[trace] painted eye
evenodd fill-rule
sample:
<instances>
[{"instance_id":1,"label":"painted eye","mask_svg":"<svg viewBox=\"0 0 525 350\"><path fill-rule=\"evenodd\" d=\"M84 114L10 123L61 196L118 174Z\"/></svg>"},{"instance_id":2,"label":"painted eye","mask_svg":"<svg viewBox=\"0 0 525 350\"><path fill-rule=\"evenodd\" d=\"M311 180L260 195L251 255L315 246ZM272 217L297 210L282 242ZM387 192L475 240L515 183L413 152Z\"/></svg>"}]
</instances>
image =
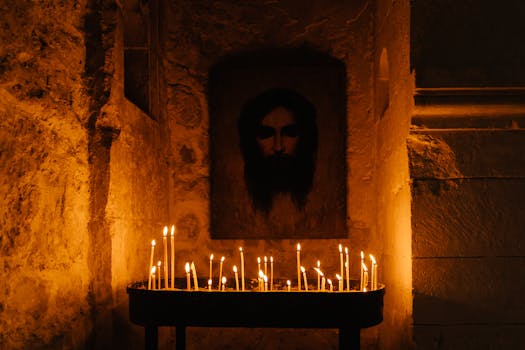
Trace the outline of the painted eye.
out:
<instances>
[{"instance_id":1,"label":"painted eye","mask_svg":"<svg viewBox=\"0 0 525 350\"><path fill-rule=\"evenodd\" d=\"M271 127L265 126L259 126L256 133L256 137L260 139L266 139L274 136L275 134L275 129Z\"/></svg>"},{"instance_id":2,"label":"painted eye","mask_svg":"<svg viewBox=\"0 0 525 350\"><path fill-rule=\"evenodd\" d=\"M294 138L299 136L299 127L296 125L298 124L291 124L283 127L281 132L283 136L291 137Z\"/></svg>"}]
</instances>

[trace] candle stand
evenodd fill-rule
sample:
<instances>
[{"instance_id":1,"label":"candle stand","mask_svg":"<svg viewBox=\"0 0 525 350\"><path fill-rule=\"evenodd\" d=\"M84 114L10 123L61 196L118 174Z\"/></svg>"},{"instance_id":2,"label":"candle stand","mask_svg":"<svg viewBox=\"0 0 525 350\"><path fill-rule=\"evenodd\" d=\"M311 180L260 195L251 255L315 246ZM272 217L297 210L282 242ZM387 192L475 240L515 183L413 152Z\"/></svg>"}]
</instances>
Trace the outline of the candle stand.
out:
<instances>
[{"instance_id":1,"label":"candle stand","mask_svg":"<svg viewBox=\"0 0 525 350\"><path fill-rule=\"evenodd\" d=\"M185 279L176 279L176 289L147 290L148 281L135 282L128 285L127 290L129 297L129 315L132 323L145 327L145 349L158 349L158 326L176 326L176 350L184 350L186 345L185 327L234 327L257 328L335 328L339 330L339 349L351 349L356 350L360 348L360 330L381 323L383 319L383 299L385 292L385 285L379 285L378 289L365 292L355 290L338 292L314 291L317 280L308 281L312 287L308 292L295 290L287 291L285 281L276 280L274 291L258 292L252 280L249 284L250 289L246 291L237 291L233 289L222 291L206 289L207 281L201 280L199 291L185 289Z\"/></svg>"}]
</instances>

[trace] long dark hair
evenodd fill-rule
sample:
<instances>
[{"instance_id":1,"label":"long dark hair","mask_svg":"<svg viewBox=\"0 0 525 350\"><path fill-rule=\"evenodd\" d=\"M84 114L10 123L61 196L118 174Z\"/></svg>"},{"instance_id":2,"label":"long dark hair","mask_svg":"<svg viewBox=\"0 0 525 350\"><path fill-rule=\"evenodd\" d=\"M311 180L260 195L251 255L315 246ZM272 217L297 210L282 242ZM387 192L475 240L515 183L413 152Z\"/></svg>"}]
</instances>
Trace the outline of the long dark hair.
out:
<instances>
[{"instance_id":1,"label":"long dark hair","mask_svg":"<svg viewBox=\"0 0 525 350\"><path fill-rule=\"evenodd\" d=\"M290 175L293 179L284 191L289 192L294 202L299 209L303 209L312 186L318 142L318 136L316 120L316 110L312 103L296 91L282 88L275 88L264 92L247 101L242 108L238 123L238 128L241 152L244 160L244 180L255 208L268 213L272 207L273 197L276 192L283 192L283 189L276 190L268 179L270 175L265 165L265 159L259 150L256 138L258 129L264 117L278 107L282 107L290 111L295 117L299 132L299 138L296 154L293 158L293 169Z\"/></svg>"}]
</instances>

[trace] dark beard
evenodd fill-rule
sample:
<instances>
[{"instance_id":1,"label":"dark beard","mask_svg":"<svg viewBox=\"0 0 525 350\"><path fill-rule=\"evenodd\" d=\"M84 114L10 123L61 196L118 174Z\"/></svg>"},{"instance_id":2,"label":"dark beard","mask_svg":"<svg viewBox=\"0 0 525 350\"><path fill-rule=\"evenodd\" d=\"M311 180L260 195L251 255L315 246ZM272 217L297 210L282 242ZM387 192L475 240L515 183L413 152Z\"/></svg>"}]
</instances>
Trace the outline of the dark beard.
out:
<instances>
[{"instance_id":1,"label":"dark beard","mask_svg":"<svg viewBox=\"0 0 525 350\"><path fill-rule=\"evenodd\" d=\"M294 182L297 181L298 172L297 160L295 156L285 155L272 155L263 160L263 175L269 189L274 192L290 192L294 186Z\"/></svg>"}]
</instances>

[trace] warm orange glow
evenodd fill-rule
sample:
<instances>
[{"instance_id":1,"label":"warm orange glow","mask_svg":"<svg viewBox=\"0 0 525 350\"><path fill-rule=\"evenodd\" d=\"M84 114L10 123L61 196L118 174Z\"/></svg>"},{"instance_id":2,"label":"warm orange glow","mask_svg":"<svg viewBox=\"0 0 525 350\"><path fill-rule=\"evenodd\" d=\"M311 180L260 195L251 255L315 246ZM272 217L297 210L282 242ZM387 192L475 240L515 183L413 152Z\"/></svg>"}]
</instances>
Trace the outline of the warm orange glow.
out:
<instances>
[{"instance_id":1,"label":"warm orange glow","mask_svg":"<svg viewBox=\"0 0 525 350\"><path fill-rule=\"evenodd\" d=\"M163 231L163 236L166 237L168 233L168 227L166 226L164 226Z\"/></svg>"},{"instance_id":2,"label":"warm orange glow","mask_svg":"<svg viewBox=\"0 0 525 350\"><path fill-rule=\"evenodd\" d=\"M175 225L172 225L171 230L171 236L174 236L175 234L176 229Z\"/></svg>"},{"instance_id":3,"label":"warm orange glow","mask_svg":"<svg viewBox=\"0 0 525 350\"><path fill-rule=\"evenodd\" d=\"M237 268L235 264L233 267L234 274L235 273L237 273Z\"/></svg>"},{"instance_id":4,"label":"warm orange glow","mask_svg":"<svg viewBox=\"0 0 525 350\"><path fill-rule=\"evenodd\" d=\"M185 267L185 269L186 273L190 273L190 266L189 262L186 262Z\"/></svg>"},{"instance_id":5,"label":"warm orange glow","mask_svg":"<svg viewBox=\"0 0 525 350\"><path fill-rule=\"evenodd\" d=\"M301 250L301 246L300 243L297 243L297 251L300 251Z\"/></svg>"}]
</instances>

